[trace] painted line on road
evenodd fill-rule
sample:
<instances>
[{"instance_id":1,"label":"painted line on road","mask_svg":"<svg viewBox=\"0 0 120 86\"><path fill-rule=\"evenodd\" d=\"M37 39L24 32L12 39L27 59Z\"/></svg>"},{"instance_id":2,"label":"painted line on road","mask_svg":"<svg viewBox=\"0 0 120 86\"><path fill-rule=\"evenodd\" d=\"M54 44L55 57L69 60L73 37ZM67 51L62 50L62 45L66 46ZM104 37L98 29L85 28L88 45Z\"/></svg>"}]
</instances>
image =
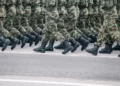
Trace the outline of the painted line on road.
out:
<instances>
[{"instance_id":1,"label":"painted line on road","mask_svg":"<svg viewBox=\"0 0 120 86\"><path fill-rule=\"evenodd\" d=\"M75 86L111 86L109 85L101 85L93 84L89 84L75 83L63 82L49 81L42 81L28 80L21 80L7 79L0 79L0 82L8 82L21 83L28 83L41 84L47 84L58 85L62 85Z\"/></svg>"},{"instance_id":2,"label":"painted line on road","mask_svg":"<svg viewBox=\"0 0 120 86\"><path fill-rule=\"evenodd\" d=\"M24 51L26 52L23 51L23 52L16 51L18 52L14 51L10 52L9 51L7 52L0 52L2 55L2 53L5 54L14 54L27 55L27 54L32 55L45 55L43 56L47 55L54 56L69 57L86 57L90 58L93 57L106 58L119 58L117 56L113 55L101 55L95 56L85 53L78 54L76 53L72 54L74 53L69 53L65 55L64 55L60 53L54 53L56 52L53 53L49 52L43 53L29 52Z\"/></svg>"}]
</instances>

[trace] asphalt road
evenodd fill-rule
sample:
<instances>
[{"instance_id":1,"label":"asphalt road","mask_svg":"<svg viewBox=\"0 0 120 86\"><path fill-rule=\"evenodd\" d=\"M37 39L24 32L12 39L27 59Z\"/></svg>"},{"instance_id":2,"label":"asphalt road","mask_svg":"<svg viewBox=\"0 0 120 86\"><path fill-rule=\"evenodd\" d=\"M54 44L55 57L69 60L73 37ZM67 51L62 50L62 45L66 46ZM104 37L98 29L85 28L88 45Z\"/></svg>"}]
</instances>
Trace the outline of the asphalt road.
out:
<instances>
[{"instance_id":1,"label":"asphalt road","mask_svg":"<svg viewBox=\"0 0 120 86\"><path fill-rule=\"evenodd\" d=\"M0 75L1 77L5 76L14 76L39 77L52 77L56 79L59 78L65 78L79 80L87 81L88 80L98 81L111 82L117 82L120 86L119 80L120 82L120 58L117 58L117 56L116 52L111 55L99 55L96 57L93 56L84 52L80 54L81 53L77 54L79 52L77 51L75 55L70 53L66 55L61 55L60 51L55 51L54 53L50 52L49 52L46 54L39 54L32 51L33 48L26 47L25 49L20 49L19 46L16 50L12 51L8 50L4 52L0 52ZM66 86L68 85L54 85L56 86ZM0 85L1 86L8 86L9 84L8 82L8 85ZM26 85L19 85L22 86L28 86ZM28 85L30 86L34 86L34 85ZM55 86L53 85L49 85L50 86ZM12 85L9 86L13 86L13 83ZM8 78L12 79L10 77ZM38 86L36 84L35 86ZM45 85L45 86L49 86L47 85ZM18 84L17 86L19 86ZM75 86L77 86L76 84Z\"/></svg>"}]
</instances>

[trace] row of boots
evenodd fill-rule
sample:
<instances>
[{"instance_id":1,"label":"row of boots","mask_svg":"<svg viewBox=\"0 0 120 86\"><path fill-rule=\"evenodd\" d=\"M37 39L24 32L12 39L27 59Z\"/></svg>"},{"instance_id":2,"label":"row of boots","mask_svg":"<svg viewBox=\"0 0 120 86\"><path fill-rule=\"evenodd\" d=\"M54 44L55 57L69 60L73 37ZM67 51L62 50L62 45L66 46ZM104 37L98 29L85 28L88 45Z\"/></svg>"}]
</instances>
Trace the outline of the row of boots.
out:
<instances>
[{"instance_id":1,"label":"row of boots","mask_svg":"<svg viewBox=\"0 0 120 86\"><path fill-rule=\"evenodd\" d=\"M46 39L43 39L40 47L34 49L34 51L44 53L47 51L54 51L54 48L56 49L60 49L63 50L62 54L65 54L69 52L69 51L73 52L77 50L77 48L81 45L82 46L81 49L82 51L87 48L88 44L89 46L90 41L83 37L80 37L76 39L65 40L60 43L60 44L54 47L54 46L55 40L54 38L50 40L50 41ZM48 42L49 41L49 42L48 46L46 46Z\"/></svg>"},{"instance_id":2,"label":"row of boots","mask_svg":"<svg viewBox=\"0 0 120 86\"><path fill-rule=\"evenodd\" d=\"M35 41L35 45L36 45L40 42L38 41L41 41L42 37L38 35L33 34L35 35L27 34L25 35L20 35L17 37L10 36L10 37L5 38L2 36L0 36L0 46L2 47L2 51L6 50L8 46L11 46L11 50L15 49L15 47L19 44L21 44L21 48L25 48L23 47L27 44L25 43L29 43L29 46L32 46Z\"/></svg>"},{"instance_id":3,"label":"row of boots","mask_svg":"<svg viewBox=\"0 0 120 86\"><path fill-rule=\"evenodd\" d=\"M113 47L111 46L114 44L110 44L106 43L104 48L99 51L99 53L104 54L111 54L113 51L120 50L120 45L118 44ZM98 54L99 46L95 45L94 46L94 47L90 49L86 49L87 52L92 54L96 56ZM117 56L120 57L120 55Z\"/></svg>"}]
</instances>

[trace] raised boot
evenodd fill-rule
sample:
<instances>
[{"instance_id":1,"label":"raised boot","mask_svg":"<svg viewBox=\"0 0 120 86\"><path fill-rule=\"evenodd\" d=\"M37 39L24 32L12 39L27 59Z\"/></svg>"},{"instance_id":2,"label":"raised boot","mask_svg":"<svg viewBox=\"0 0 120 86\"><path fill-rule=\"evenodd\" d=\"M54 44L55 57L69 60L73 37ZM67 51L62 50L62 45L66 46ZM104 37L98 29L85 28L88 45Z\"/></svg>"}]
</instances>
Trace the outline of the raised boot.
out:
<instances>
[{"instance_id":1,"label":"raised boot","mask_svg":"<svg viewBox=\"0 0 120 86\"><path fill-rule=\"evenodd\" d=\"M111 49L116 51L119 50L120 50L120 45L118 44L116 45Z\"/></svg>"},{"instance_id":2,"label":"raised boot","mask_svg":"<svg viewBox=\"0 0 120 86\"><path fill-rule=\"evenodd\" d=\"M97 37L95 36L90 35L89 37L91 38L91 43L95 43L97 41Z\"/></svg>"},{"instance_id":3,"label":"raised boot","mask_svg":"<svg viewBox=\"0 0 120 86\"><path fill-rule=\"evenodd\" d=\"M65 54L72 50L72 46L70 45L68 41L64 41L65 48L63 52L61 53L64 54Z\"/></svg>"},{"instance_id":4,"label":"raised boot","mask_svg":"<svg viewBox=\"0 0 120 86\"><path fill-rule=\"evenodd\" d=\"M94 45L94 47L90 49L86 49L87 52L92 54L93 55L97 55L98 53L99 46Z\"/></svg>"},{"instance_id":5,"label":"raised boot","mask_svg":"<svg viewBox=\"0 0 120 86\"><path fill-rule=\"evenodd\" d=\"M38 35L35 40L35 45L37 45L42 39L43 38L39 35Z\"/></svg>"},{"instance_id":6,"label":"raised boot","mask_svg":"<svg viewBox=\"0 0 120 86\"><path fill-rule=\"evenodd\" d=\"M10 39L12 47L11 46L11 50L13 50L19 42L20 41L16 38L11 36L9 39Z\"/></svg>"},{"instance_id":7,"label":"raised boot","mask_svg":"<svg viewBox=\"0 0 120 86\"><path fill-rule=\"evenodd\" d=\"M48 40L44 39L43 39L40 47L34 49L35 52L38 52L45 53L45 48L48 42Z\"/></svg>"},{"instance_id":8,"label":"raised boot","mask_svg":"<svg viewBox=\"0 0 120 86\"><path fill-rule=\"evenodd\" d=\"M22 42L21 48L23 48L25 46L29 39L28 38L28 37L21 35L18 37Z\"/></svg>"},{"instance_id":9,"label":"raised boot","mask_svg":"<svg viewBox=\"0 0 120 86\"><path fill-rule=\"evenodd\" d=\"M63 40L60 44L54 47L56 49L65 49L64 41Z\"/></svg>"},{"instance_id":10,"label":"raised boot","mask_svg":"<svg viewBox=\"0 0 120 86\"><path fill-rule=\"evenodd\" d=\"M42 37L37 33L36 32L32 32L31 35L35 36L35 40L34 41L36 46L39 42L40 40L41 42Z\"/></svg>"},{"instance_id":11,"label":"raised boot","mask_svg":"<svg viewBox=\"0 0 120 86\"><path fill-rule=\"evenodd\" d=\"M34 36L30 34L26 34L25 37L26 35L29 39L28 41L30 48L32 46L35 39L35 36Z\"/></svg>"},{"instance_id":12,"label":"raised boot","mask_svg":"<svg viewBox=\"0 0 120 86\"><path fill-rule=\"evenodd\" d=\"M82 37L80 37L79 40L79 42L82 46L81 51L82 49L82 51L88 47L89 43L89 41Z\"/></svg>"},{"instance_id":13,"label":"raised boot","mask_svg":"<svg viewBox=\"0 0 120 86\"><path fill-rule=\"evenodd\" d=\"M105 48L102 49L98 52L100 53L107 54L111 54L113 50L112 49L112 44L107 44L106 43Z\"/></svg>"},{"instance_id":14,"label":"raised boot","mask_svg":"<svg viewBox=\"0 0 120 86\"><path fill-rule=\"evenodd\" d=\"M9 39L5 39L5 42L4 40L2 51L6 50L7 48L8 45L9 47L10 41Z\"/></svg>"},{"instance_id":15,"label":"raised boot","mask_svg":"<svg viewBox=\"0 0 120 86\"><path fill-rule=\"evenodd\" d=\"M49 42L49 44L45 49L45 51L54 51L54 48L53 48L55 41L55 39L51 39Z\"/></svg>"},{"instance_id":16,"label":"raised boot","mask_svg":"<svg viewBox=\"0 0 120 86\"><path fill-rule=\"evenodd\" d=\"M71 39L69 40L72 45L73 49L72 47L71 53L72 52L76 51L80 44L75 40L73 39Z\"/></svg>"},{"instance_id":17,"label":"raised boot","mask_svg":"<svg viewBox=\"0 0 120 86\"><path fill-rule=\"evenodd\" d=\"M2 44L1 43L2 51L4 51L7 47L8 45L9 47L10 41L11 40L7 39L3 38L5 37L0 36L0 40Z\"/></svg>"}]
</instances>

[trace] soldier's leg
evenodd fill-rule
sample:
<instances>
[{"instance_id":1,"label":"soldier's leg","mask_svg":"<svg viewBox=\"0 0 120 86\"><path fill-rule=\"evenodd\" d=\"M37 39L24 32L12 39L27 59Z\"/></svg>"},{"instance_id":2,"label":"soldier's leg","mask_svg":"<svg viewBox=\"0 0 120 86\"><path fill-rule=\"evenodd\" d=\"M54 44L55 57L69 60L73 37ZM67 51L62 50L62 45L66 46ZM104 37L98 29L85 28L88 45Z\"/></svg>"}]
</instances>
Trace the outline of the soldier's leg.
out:
<instances>
[{"instance_id":1,"label":"soldier's leg","mask_svg":"<svg viewBox=\"0 0 120 86\"><path fill-rule=\"evenodd\" d=\"M10 40L9 39L5 39L3 36L0 36L0 41L2 44L2 50L3 52L6 48L7 50L7 46L10 44Z\"/></svg>"},{"instance_id":2,"label":"soldier's leg","mask_svg":"<svg viewBox=\"0 0 120 86\"><path fill-rule=\"evenodd\" d=\"M62 28L60 31L60 32L64 38L64 40L62 41L59 42L61 43L53 48L57 49L65 49L64 41L65 40L69 40L70 39L70 35L67 31L67 30Z\"/></svg>"},{"instance_id":3,"label":"soldier's leg","mask_svg":"<svg viewBox=\"0 0 120 86\"><path fill-rule=\"evenodd\" d=\"M111 54L113 50L112 51L112 46L114 42L109 34L106 38L105 45L105 47L99 51L99 53L110 54Z\"/></svg>"},{"instance_id":4,"label":"soldier's leg","mask_svg":"<svg viewBox=\"0 0 120 86\"><path fill-rule=\"evenodd\" d=\"M116 41L119 45L120 43L120 34L119 30L116 30L109 32L110 36L111 36L112 40ZM120 54L117 56L120 57Z\"/></svg>"},{"instance_id":5,"label":"soldier's leg","mask_svg":"<svg viewBox=\"0 0 120 86\"><path fill-rule=\"evenodd\" d=\"M41 42L42 36L35 32L30 33L35 36L35 40L33 41L35 41L35 45L37 45L39 42L40 40Z\"/></svg>"},{"instance_id":6,"label":"soldier's leg","mask_svg":"<svg viewBox=\"0 0 120 86\"><path fill-rule=\"evenodd\" d=\"M29 41L28 39L29 46L32 46L35 39L35 36L32 35L28 33L25 33L27 34L23 34L27 37L28 37Z\"/></svg>"},{"instance_id":7,"label":"soldier's leg","mask_svg":"<svg viewBox=\"0 0 120 86\"><path fill-rule=\"evenodd\" d=\"M55 42L55 38L54 37L50 39L49 44L45 49L45 51L54 51L54 48L53 47Z\"/></svg>"},{"instance_id":8,"label":"soldier's leg","mask_svg":"<svg viewBox=\"0 0 120 86\"><path fill-rule=\"evenodd\" d=\"M15 37L11 36L7 38L11 41L12 48L11 46L11 50L13 50L19 42L19 40Z\"/></svg>"},{"instance_id":9,"label":"soldier's leg","mask_svg":"<svg viewBox=\"0 0 120 86\"><path fill-rule=\"evenodd\" d=\"M49 35L47 34L45 34L41 43L41 46L37 48L34 49L35 52L38 52L45 53L45 48L49 40Z\"/></svg>"},{"instance_id":10,"label":"soldier's leg","mask_svg":"<svg viewBox=\"0 0 120 86\"><path fill-rule=\"evenodd\" d=\"M70 38L71 38L69 33L68 33L66 29L62 28L64 29L60 30L61 31L57 33L55 37L57 38L55 39L61 41L62 44L63 42L64 50L62 53L63 54L65 54L71 51L72 51L72 47L69 43Z\"/></svg>"},{"instance_id":11,"label":"soldier's leg","mask_svg":"<svg viewBox=\"0 0 120 86\"><path fill-rule=\"evenodd\" d=\"M93 55L97 55L98 53L99 48L101 45L105 40L107 33L101 33L101 32L98 34L97 41L94 45L94 47L90 49L86 49L87 52L93 54Z\"/></svg>"},{"instance_id":12,"label":"soldier's leg","mask_svg":"<svg viewBox=\"0 0 120 86\"><path fill-rule=\"evenodd\" d=\"M116 50L120 50L120 45L118 43L114 46L113 47L112 49L116 51ZM119 30L120 30L120 16L119 16L116 22Z\"/></svg>"},{"instance_id":13,"label":"soldier's leg","mask_svg":"<svg viewBox=\"0 0 120 86\"><path fill-rule=\"evenodd\" d=\"M2 47L2 51L4 51L10 43L10 40L6 39L5 36L8 35L6 32L5 28L4 30L3 22L3 18L0 18L0 27L1 33L0 40L2 44L1 43Z\"/></svg>"},{"instance_id":14,"label":"soldier's leg","mask_svg":"<svg viewBox=\"0 0 120 86\"><path fill-rule=\"evenodd\" d=\"M64 40L63 43L65 47L64 52L63 50L62 54L65 54L72 50L72 46L70 45L68 40Z\"/></svg>"},{"instance_id":15,"label":"soldier's leg","mask_svg":"<svg viewBox=\"0 0 120 86\"><path fill-rule=\"evenodd\" d=\"M21 34L21 35L18 36L18 39L20 39L22 43L21 48L23 48L26 44L28 42L29 38Z\"/></svg>"}]
</instances>

